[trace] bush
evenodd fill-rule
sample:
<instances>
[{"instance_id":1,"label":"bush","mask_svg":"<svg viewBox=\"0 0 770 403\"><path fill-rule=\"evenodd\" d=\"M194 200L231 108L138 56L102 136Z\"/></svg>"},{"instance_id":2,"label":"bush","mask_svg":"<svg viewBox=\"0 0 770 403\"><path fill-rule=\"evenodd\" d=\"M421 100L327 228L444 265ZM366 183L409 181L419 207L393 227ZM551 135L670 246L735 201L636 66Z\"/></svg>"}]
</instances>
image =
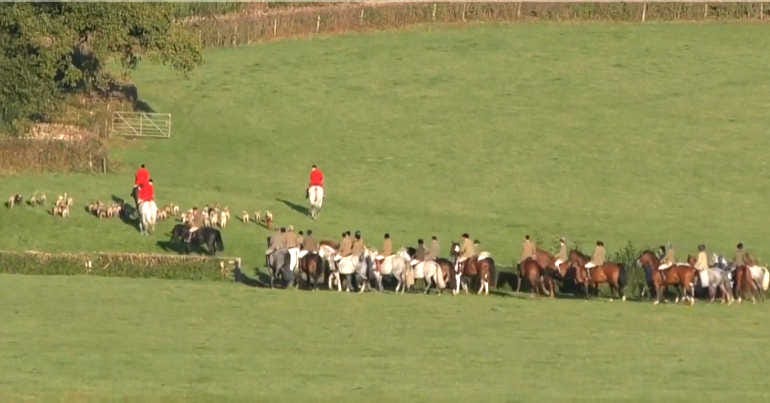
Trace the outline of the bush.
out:
<instances>
[{"instance_id":1,"label":"bush","mask_svg":"<svg viewBox=\"0 0 770 403\"><path fill-rule=\"evenodd\" d=\"M169 279L206 280L224 280L231 279L230 270L223 270L220 266L221 259L195 256L186 256L139 254L84 253L70 254L54 254L38 252L0 252L0 272L16 274L65 275L76 275L81 274L114 277L160 278Z\"/></svg>"}]
</instances>

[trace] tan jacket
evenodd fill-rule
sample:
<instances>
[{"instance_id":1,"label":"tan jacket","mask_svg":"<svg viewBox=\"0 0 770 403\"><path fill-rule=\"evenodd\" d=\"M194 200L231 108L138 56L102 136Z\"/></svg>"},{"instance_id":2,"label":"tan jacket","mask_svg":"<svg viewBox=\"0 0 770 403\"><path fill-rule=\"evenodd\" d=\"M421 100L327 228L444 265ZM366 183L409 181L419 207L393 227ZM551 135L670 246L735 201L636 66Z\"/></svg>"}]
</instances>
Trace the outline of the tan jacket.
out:
<instances>
[{"instance_id":1,"label":"tan jacket","mask_svg":"<svg viewBox=\"0 0 770 403\"><path fill-rule=\"evenodd\" d=\"M339 254L343 257L346 257L352 254L352 242L351 238L346 236L342 240L340 244Z\"/></svg>"},{"instance_id":2,"label":"tan jacket","mask_svg":"<svg viewBox=\"0 0 770 403\"><path fill-rule=\"evenodd\" d=\"M746 253L745 250L738 249L735 253L734 262L735 267L738 267L747 265Z\"/></svg>"},{"instance_id":3,"label":"tan jacket","mask_svg":"<svg viewBox=\"0 0 770 403\"><path fill-rule=\"evenodd\" d=\"M270 249L274 251L283 248L283 238L281 233L279 232L275 232L275 233L271 235L270 242Z\"/></svg>"},{"instance_id":4,"label":"tan jacket","mask_svg":"<svg viewBox=\"0 0 770 403\"><path fill-rule=\"evenodd\" d=\"M675 256L675 252L674 248L669 248L667 251L662 263L666 263L675 264L676 262Z\"/></svg>"},{"instance_id":5,"label":"tan jacket","mask_svg":"<svg viewBox=\"0 0 770 403\"><path fill-rule=\"evenodd\" d=\"M698 253L696 263L695 261L694 267L698 270L705 270L709 268L708 261L708 256L706 252L702 251Z\"/></svg>"},{"instance_id":6,"label":"tan jacket","mask_svg":"<svg viewBox=\"0 0 770 403\"><path fill-rule=\"evenodd\" d=\"M469 238L465 238L462 243L461 248L460 254L460 258L470 258L473 256L474 250L474 246L472 242Z\"/></svg>"},{"instance_id":7,"label":"tan jacket","mask_svg":"<svg viewBox=\"0 0 770 403\"><path fill-rule=\"evenodd\" d=\"M359 256L363 254L364 252L365 247L364 243L363 238L357 239L354 238L352 242L352 254L355 256Z\"/></svg>"},{"instance_id":8,"label":"tan jacket","mask_svg":"<svg viewBox=\"0 0 770 403\"><path fill-rule=\"evenodd\" d=\"M591 261L594 265L599 266L603 265L605 263L606 255L606 251L604 247L602 246L597 246L593 254Z\"/></svg>"},{"instance_id":9,"label":"tan jacket","mask_svg":"<svg viewBox=\"0 0 770 403\"><path fill-rule=\"evenodd\" d=\"M554 256L554 259L557 260L566 261L567 259L567 248L566 244L561 244L559 252Z\"/></svg>"},{"instance_id":10,"label":"tan jacket","mask_svg":"<svg viewBox=\"0 0 770 403\"><path fill-rule=\"evenodd\" d=\"M393 250L392 241L390 238L386 238L385 240L384 238L383 245L381 255L385 257L389 256L393 254Z\"/></svg>"},{"instance_id":11,"label":"tan jacket","mask_svg":"<svg viewBox=\"0 0 770 403\"><path fill-rule=\"evenodd\" d=\"M439 258L440 256L440 246L438 240L432 240L431 243L429 250L430 256L435 259Z\"/></svg>"},{"instance_id":12,"label":"tan jacket","mask_svg":"<svg viewBox=\"0 0 770 403\"><path fill-rule=\"evenodd\" d=\"M303 238L302 245L302 249L309 251L316 252L318 252L319 249L319 245L317 241L312 236L307 236Z\"/></svg>"},{"instance_id":13,"label":"tan jacket","mask_svg":"<svg viewBox=\"0 0 770 403\"><path fill-rule=\"evenodd\" d=\"M295 232L291 231L285 233L284 238L284 246L288 249L295 248L299 247L300 243L299 244L298 236Z\"/></svg>"},{"instance_id":14,"label":"tan jacket","mask_svg":"<svg viewBox=\"0 0 770 403\"><path fill-rule=\"evenodd\" d=\"M535 243L530 240L525 240L522 247L522 251L519 262L520 263L529 258L535 258L536 254L536 247Z\"/></svg>"},{"instance_id":15,"label":"tan jacket","mask_svg":"<svg viewBox=\"0 0 770 403\"><path fill-rule=\"evenodd\" d=\"M201 212L202 211L198 210L193 212L190 222L191 227L193 227L198 228L203 227L204 223L203 217Z\"/></svg>"},{"instance_id":16,"label":"tan jacket","mask_svg":"<svg viewBox=\"0 0 770 403\"><path fill-rule=\"evenodd\" d=\"M425 261L427 252L423 245L419 245L416 250L415 252L414 259L420 261Z\"/></svg>"}]
</instances>

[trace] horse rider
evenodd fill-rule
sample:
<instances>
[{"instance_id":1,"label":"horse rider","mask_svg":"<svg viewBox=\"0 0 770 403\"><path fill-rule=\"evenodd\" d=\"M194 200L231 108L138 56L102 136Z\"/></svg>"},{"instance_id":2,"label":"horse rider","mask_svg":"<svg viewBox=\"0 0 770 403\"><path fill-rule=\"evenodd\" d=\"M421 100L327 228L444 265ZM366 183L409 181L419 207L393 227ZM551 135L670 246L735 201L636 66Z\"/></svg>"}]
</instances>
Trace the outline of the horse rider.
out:
<instances>
[{"instance_id":1,"label":"horse rider","mask_svg":"<svg viewBox=\"0 0 770 403\"><path fill-rule=\"evenodd\" d=\"M415 251L415 253L413 259L411 263L413 266L418 264L423 261L426 260L427 255L427 251L425 248L423 239L418 239L418 245Z\"/></svg>"},{"instance_id":2,"label":"horse rider","mask_svg":"<svg viewBox=\"0 0 770 403\"><path fill-rule=\"evenodd\" d=\"M744 250L744 246L742 242L739 242L736 247L737 248L735 254L733 262L734 268L737 269L743 266L752 266L752 260L749 254Z\"/></svg>"},{"instance_id":3,"label":"horse rider","mask_svg":"<svg viewBox=\"0 0 770 403\"><path fill-rule=\"evenodd\" d=\"M318 198L322 199L325 197L324 180L324 175L322 171L313 163L309 176L309 181L308 185L306 189L306 196L309 200L312 191Z\"/></svg>"},{"instance_id":4,"label":"horse rider","mask_svg":"<svg viewBox=\"0 0 770 403\"><path fill-rule=\"evenodd\" d=\"M474 250L474 246L467 233L463 233L462 236L460 250L459 255L456 261L455 267L455 271L459 271L461 263L465 262L469 258L473 257Z\"/></svg>"},{"instance_id":5,"label":"horse rider","mask_svg":"<svg viewBox=\"0 0 770 403\"><path fill-rule=\"evenodd\" d=\"M436 235L432 236L431 244L429 248L429 254L432 259L438 259L440 256L440 245Z\"/></svg>"},{"instance_id":6,"label":"horse rider","mask_svg":"<svg viewBox=\"0 0 770 403\"><path fill-rule=\"evenodd\" d=\"M187 243L191 242L192 236L199 228L203 226L204 222L202 214L198 207L194 206L192 210L191 218L188 222L188 232Z\"/></svg>"},{"instance_id":7,"label":"horse rider","mask_svg":"<svg viewBox=\"0 0 770 403\"><path fill-rule=\"evenodd\" d=\"M665 254L661 260L658 270L665 270L676 264L675 251L671 243L667 243L667 247L660 247L665 250Z\"/></svg>"},{"instance_id":8,"label":"horse rider","mask_svg":"<svg viewBox=\"0 0 770 403\"><path fill-rule=\"evenodd\" d=\"M298 233L297 238L297 242L299 245L300 249L302 249L302 245L304 240L304 233L301 229Z\"/></svg>"},{"instance_id":9,"label":"horse rider","mask_svg":"<svg viewBox=\"0 0 770 403\"><path fill-rule=\"evenodd\" d=\"M601 267L605 262L606 256L606 252L603 241L597 241L595 249L591 259L588 263L585 264L585 268L587 269L589 277L590 275L590 269L596 267Z\"/></svg>"},{"instance_id":10,"label":"horse rider","mask_svg":"<svg viewBox=\"0 0 770 403\"><path fill-rule=\"evenodd\" d=\"M302 241L302 249L308 251L308 253L318 253L319 249L319 244L314 238L312 234L312 230L308 229L305 236Z\"/></svg>"},{"instance_id":11,"label":"horse rider","mask_svg":"<svg viewBox=\"0 0 770 403\"><path fill-rule=\"evenodd\" d=\"M376 258L377 261L382 261L393 254L393 250L392 241L389 233L385 233L384 236L382 251Z\"/></svg>"},{"instance_id":12,"label":"horse rider","mask_svg":"<svg viewBox=\"0 0 770 403\"><path fill-rule=\"evenodd\" d=\"M706 248L704 244L700 244L698 247L698 253L694 268L698 271L701 282L701 286L704 287L708 284L708 276L706 270L710 267L709 263L708 254Z\"/></svg>"},{"instance_id":13,"label":"horse rider","mask_svg":"<svg viewBox=\"0 0 770 403\"><path fill-rule=\"evenodd\" d=\"M145 166L145 164L141 164L135 174L135 179L133 187L131 193L131 195L135 202L135 206L138 211L139 203L139 195L138 197L139 188L144 185L148 182L150 178L150 174L149 170Z\"/></svg>"},{"instance_id":14,"label":"horse rider","mask_svg":"<svg viewBox=\"0 0 770 403\"><path fill-rule=\"evenodd\" d=\"M298 267L298 260L299 248L300 244L298 241L298 236L294 231L294 227L290 224L287 230L283 236L283 245L288 251L290 255L290 270L295 271Z\"/></svg>"},{"instance_id":15,"label":"horse rider","mask_svg":"<svg viewBox=\"0 0 770 403\"><path fill-rule=\"evenodd\" d=\"M565 238L561 236L560 241L559 251L555 254L554 259L555 259L554 264L556 270L558 271L561 264L567 261L568 256L567 253L567 247Z\"/></svg>"},{"instance_id":16,"label":"horse rider","mask_svg":"<svg viewBox=\"0 0 770 403\"><path fill-rule=\"evenodd\" d=\"M342 233L342 237L339 250L337 256L335 256L335 261L339 261L343 258L350 256L352 252L352 241L350 237L350 231L346 231Z\"/></svg>"},{"instance_id":17,"label":"horse rider","mask_svg":"<svg viewBox=\"0 0 770 403\"><path fill-rule=\"evenodd\" d=\"M351 253L353 256L358 257L359 262L364 260L365 244L360 231L356 229L352 243Z\"/></svg>"},{"instance_id":18,"label":"horse rider","mask_svg":"<svg viewBox=\"0 0 770 403\"><path fill-rule=\"evenodd\" d=\"M154 186L153 181L150 177L147 182L139 187L138 195L137 200L138 198L138 205L141 205L141 203L149 201L154 201L155 194L154 193Z\"/></svg>"},{"instance_id":19,"label":"horse rider","mask_svg":"<svg viewBox=\"0 0 770 403\"><path fill-rule=\"evenodd\" d=\"M536 244L531 240L529 235L525 235L524 241L522 245L522 250L519 262L518 262L520 266L525 260L529 258L536 259Z\"/></svg>"}]
</instances>

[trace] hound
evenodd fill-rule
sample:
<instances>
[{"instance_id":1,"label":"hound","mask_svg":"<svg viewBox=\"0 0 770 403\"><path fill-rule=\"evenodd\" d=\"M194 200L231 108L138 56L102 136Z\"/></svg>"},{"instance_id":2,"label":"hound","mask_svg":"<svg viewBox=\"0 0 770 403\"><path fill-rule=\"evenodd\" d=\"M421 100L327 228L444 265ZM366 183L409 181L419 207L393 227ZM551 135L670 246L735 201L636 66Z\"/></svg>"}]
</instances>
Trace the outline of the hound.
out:
<instances>
[{"instance_id":1,"label":"hound","mask_svg":"<svg viewBox=\"0 0 770 403\"><path fill-rule=\"evenodd\" d=\"M250 217L248 212L244 210L245 211L242 211L240 218L244 223L249 223L250 221Z\"/></svg>"}]
</instances>

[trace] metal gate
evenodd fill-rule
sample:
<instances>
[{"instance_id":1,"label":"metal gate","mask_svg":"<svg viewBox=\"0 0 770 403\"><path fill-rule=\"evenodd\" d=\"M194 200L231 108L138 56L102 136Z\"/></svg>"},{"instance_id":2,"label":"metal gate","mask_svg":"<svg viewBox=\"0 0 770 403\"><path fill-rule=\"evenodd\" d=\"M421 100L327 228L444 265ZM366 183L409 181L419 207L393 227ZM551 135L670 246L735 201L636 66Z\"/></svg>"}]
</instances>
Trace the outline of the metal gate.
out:
<instances>
[{"instance_id":1,"label":"metal gate","mask_svg":"<svg viewBox=\"0 0 770 403\"><path fill-rule=\"evenodd\" d=\"M129 112L117 111L113 112L111 128L111 134L114 135L132 137L171 138L171 113L165 113Z\"/></svg>"}]
</instances>

